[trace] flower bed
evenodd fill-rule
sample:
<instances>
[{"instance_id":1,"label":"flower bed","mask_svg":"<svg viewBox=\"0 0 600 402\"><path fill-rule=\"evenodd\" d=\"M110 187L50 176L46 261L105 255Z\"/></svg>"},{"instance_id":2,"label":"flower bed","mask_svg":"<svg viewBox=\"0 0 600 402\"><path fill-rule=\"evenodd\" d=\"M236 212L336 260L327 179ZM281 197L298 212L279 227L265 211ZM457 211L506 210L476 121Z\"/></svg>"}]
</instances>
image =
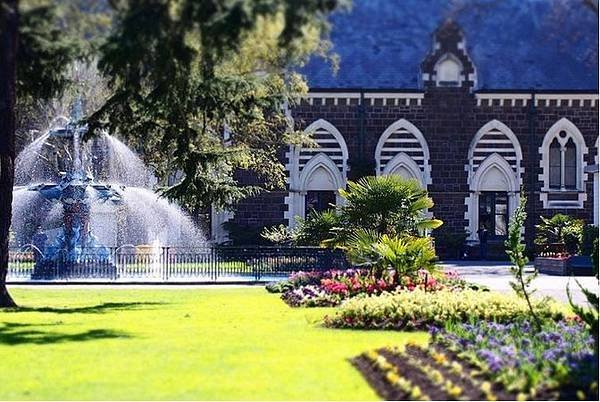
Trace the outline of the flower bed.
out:
<instances>
[{"instance_id":1,"label":"flower bed","mask_svg":"<svg viewBox=\"0 0 600 402\"><path fill-rule=\"evenodd\" d=\"M438 353L432 348L422 348L415 345L408 345L405 349L388 348L367 352L353 359L352 363L361 373L381 397L387 400L511 400L517 399L517 395L505 391L499 386L490 382L479 372L475 373L466 362L450 361L443 355Z\"/></svg>"},{"instance_id":2,"label":"flower bed","mask_svg":"<svg viewBox=\"0 0 600 402\"><path fill-rule=\"evenodd\" d=\"M334 306L350 298L363 295L377 295L392 292L422 290L433 291L445 290L450 291L457 291L468 289L488 290L485 287L469 283L461 279L455 271L440 272L433 275L424 270L419 271L415 277L403 276L395 279L393 270L379 278L374 277L368 270L360 269L349 269L351 270L339 271L333 270L321 272L297 272L292 274L289 279L266 285L267 290L274 293L282 293L282 299L291 306L296 307L302 306L307 307Z\"/></svg>"},{"instance_id":3,"label":"flower bed","mask_svg":"<svg viewBox=\"0 0 600 402\"><path fill-rule=\"evenodd\" d=\"M378 296L364 297L357 297L344 302L335 315L324 319L326 326L341 328L378 329L424 329L431 325L443 326L448 322L473 322L481 320L488 320L500 322L511 322L527 319L529 312L526 302L522 299L496 292L485 292L470 290L458 292L446 290L441 290L434 293L418 289L412 292L400 292ZM543 301L536 304L539 316L545 318L558 319L562 318L562 312L559 305L550 301Z\"/></svg>"},{"instance_id":4,"label":"flower bed","mask_svg":"<svg viewBox=\"0 0 600 402\"><path fill-rule=\"evenodd\" d=\"M574 322L568 323L562 322L547 322L542 332L532 336L528 322L504 325L486 322L475 325L459 325L447 330L434 329L432 340L428 347L409 345L404 349L390 348L367 352L352 360L354 364L380 396L386 399L435 400L501 400L598 399L598 357L593 355L593 340L581 324Z\"/></svg>"},{"instance_id":5,"label":"flower bed","mask_svg":"<svg viewBox=\"0 0 600 402\"><path fill-rule=\"evenodd\" d=\"M580 322L572 321L545 322L540 332L535 331L528 322L502 324L483 322L474 325L466 324L451 326L444 330L431 329L433 343L445 348L456 356L465 359L511 391L528 393L529 398L541 394L555 393L555 397L561 396L570 399L598 399L598 355L594 356L594 339Z\"/></svg>"}]
</instances>

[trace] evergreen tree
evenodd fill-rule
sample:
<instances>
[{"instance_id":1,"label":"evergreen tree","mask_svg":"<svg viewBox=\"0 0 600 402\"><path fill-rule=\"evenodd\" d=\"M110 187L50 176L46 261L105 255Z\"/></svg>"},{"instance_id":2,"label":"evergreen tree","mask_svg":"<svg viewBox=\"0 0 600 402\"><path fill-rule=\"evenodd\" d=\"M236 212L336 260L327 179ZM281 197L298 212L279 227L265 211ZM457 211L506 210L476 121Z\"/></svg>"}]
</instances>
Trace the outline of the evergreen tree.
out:
<instances>
[{"instance_id":1,"label":"evergreen tree","mask_svg":"<svg viewBox=\"0 0 600 402\"><path fill-rule=\"evenodd\" d=\"M74 42L70 41L57 24L55 7L51 4L29 4L25 2L19 4L18 0L1 0L0 5L0 78L0 143L0 307L16 306L5 286L8 264L9 229L11 222L12 191L14 180L15 144L15 131L16 127L15 108L17 99L48 99L60 93L68 83L64 68L79 54L79 49Z\"/></svg>"},{"instance_id":2,"label":"evergreen tree","mask_svg":"<svg viewBox=\"0 0 600 402\"><path fill-rule=\"evenodd\" d=\"M126 138L146 156L146 160L163 180L176 171L183 173L181 180L164 193L190 210L206 209L212 205L227 207L264 189L283 188L286 170L277 158L284 145L308 141L290 128L283 106L289 105L308 89L302 79L288 68L304 61L309 53L324 50L322 37L327 28L327 14L339 5L337 0L130 0L117 3L115 29L101 49L100 69L108 77L113 94L102 108L90 117L90 127L106 127ZM261 185L242 185L234 174L241 170L251 171L260 177Z\"/></svg>"}]
</instances>

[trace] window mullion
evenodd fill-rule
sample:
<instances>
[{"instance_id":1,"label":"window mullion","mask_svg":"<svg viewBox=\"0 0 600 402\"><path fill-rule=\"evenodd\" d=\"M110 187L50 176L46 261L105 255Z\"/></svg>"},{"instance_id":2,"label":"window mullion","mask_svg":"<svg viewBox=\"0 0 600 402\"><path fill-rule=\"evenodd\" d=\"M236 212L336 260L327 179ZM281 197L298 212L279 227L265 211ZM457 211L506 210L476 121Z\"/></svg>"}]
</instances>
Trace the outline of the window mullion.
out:
<instances>
[{"instance_id":1,"label":"window mullion","mask_svg":"<svg viewBox=\"0 0 600 402\"><path fill-rule=\"evenodd\" d=\"M560 178L561 190L565 190L565 158L566 148L562 145L560 151L561 152L560 173Z\"/></svg>"}]
</instances>

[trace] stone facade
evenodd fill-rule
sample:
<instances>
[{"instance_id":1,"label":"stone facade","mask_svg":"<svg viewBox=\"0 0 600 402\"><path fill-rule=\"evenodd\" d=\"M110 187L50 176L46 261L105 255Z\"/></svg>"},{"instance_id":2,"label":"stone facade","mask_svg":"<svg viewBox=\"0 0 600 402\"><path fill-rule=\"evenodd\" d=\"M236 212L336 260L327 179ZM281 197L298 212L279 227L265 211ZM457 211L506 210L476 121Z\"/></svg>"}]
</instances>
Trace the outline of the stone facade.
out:
<instances>
[{"instance_id":1,"label":"stone facade","mask_svg":"<svg viewBox=\"0 0 600 402\"><path fill-rule=\"evenodd\" d=\"M436 204L431 211L452 232L470 231L469 240L477 241L479 197L482 192L500 190L508 194L508 215L516 208L521 187L525 189L529 202L525 239L531 244L539 217L565 213L584 219L588 223L594 222L592 174L585 173L586 167L597 164L598 146L598 94L594 91L477 90L477 70L466 50L465 41L459 26L448 20L434 33L434 47L421 64L422 78L421 89L311 89L308 96L291 111L296 126L303 129L316 124L325 133L335 131L343 140L330 139L320 144L324 152L313 151L313 157L320 155L321 167L331 173L333 187L362 176L394 172L419 178ZM302 151L291 149L283 160L290 172L287 191L269 193L241 202L230 221L244 227L259 227L280 224L294 225L293 215L303 215L303 198L309 188L302 188L300 177L312 154L302 157ZM581 183L576 189L549 190L546 182L548 150L543 147L545 137L555 130L573 137L577 145L577 176ZM342 156L341 148L347 148L347 161Z\"/></svg>"}]
</instances>

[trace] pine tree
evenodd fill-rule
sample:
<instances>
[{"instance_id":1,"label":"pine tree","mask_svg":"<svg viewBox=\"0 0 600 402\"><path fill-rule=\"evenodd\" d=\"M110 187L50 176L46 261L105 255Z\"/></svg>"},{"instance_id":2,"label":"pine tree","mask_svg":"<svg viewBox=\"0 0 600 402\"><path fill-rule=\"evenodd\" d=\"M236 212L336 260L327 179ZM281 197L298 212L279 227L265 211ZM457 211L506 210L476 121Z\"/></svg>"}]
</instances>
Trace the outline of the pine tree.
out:
<instances>
[{"instance_id":1,"label":"pine tree","mask_svg":"<svg viewBox=\"0 0 600 402\"><path fill-rule=\"evenodd\" d=\"M14 180L15 144L15 105L17 99L47 99L61 92L69 82L64 73L65 68L78 54L78 48L74 42L70 41L56 23L56 9L51 4L31 7L26 3L19 4L18 0L1 0L0 5L0 78L0 143L0 307L12 307L16 305L6 289L6 278L8 270L9 234L11 219L12 191Z\"/></svg>"},{"instance_id":2,"label":"pine tree","mask_svg":"<svg viewBox=\"0 0 600 402\"><path fill-rule=\"evenodd\" d=\"M113 94L102 108L90 118L91 127L107 127L137 145L157 174L164 179L174 172L183 172L183 179L164 193L190 210L201 210L212 206L227 207L264 189L283 188L286 171L277 156L286 144L306 141L305 137L291 129L282 106L292 104L307 88L301 77L288 68L303 62L310 53L324 51L323 33L327 30L327 14L338 6L339 0L237 0L130 0L117 4L115 29L101 49L100 69L109 79ZM235 178L240 169L251 171L259 177L259 185L245 185ZM224 136L224 132L230 133L230 139Z\"/></svg>"}]
</instances>

